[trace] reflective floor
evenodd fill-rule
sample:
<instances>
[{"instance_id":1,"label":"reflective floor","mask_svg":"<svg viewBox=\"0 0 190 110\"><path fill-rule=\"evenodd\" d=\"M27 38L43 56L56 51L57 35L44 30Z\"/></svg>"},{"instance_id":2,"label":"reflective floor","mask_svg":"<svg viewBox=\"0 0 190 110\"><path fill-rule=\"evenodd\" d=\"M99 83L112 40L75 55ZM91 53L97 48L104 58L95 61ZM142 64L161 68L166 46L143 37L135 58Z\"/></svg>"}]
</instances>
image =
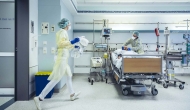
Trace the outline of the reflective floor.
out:
<instances>
[{"instance_id":1,"label":"reflective floor","mask_svg":"<svg viewBox=\"0 0 190 110\"><path fill-rule=\"evenodd\" d=\"M0 106L1 106L10 100L14 98L12 97L1 97L0 95Z\"/></svg>"},{"instance_id":2,"label":"reflective floor","mask_svg":"<svg viewBox=\"0 0 190 110\"><path fill-rule=\"evenodd\" d=\"M3 110L8 107L15 102L14 96L6 96L0 95L0 110Z\"/></svg>"},{"instance_id":3,"label":"reflective floor","mask_svg":"<svg viewBox=\"0 0 190 110\"><path fill-rule=\"evenodd\" d=\"M60 93L56 94L54 93L53 97L50 99L46 100L42 102L42 110L189 110L190 106L190 76L178 76L178 78L184 81L186 81L187 85L186 84L184 90L180 90L179 87L170 87L166 89L161 85L156 84L156 88L158 89L158 93L159 92L157 96L152 96L152 94L150 93L143 96L137 96L131 95L127 96L123 96L121 92L121 87L118 85L107 84L103 82L95 82L94 85L90 85L90 83L88 83L87 76L80 76L78 75L73 77L73 84L75 91L81 91L82 93L78 99L74 101L70 101L69 99L69 95L68 90L64 89ZM6 109L7 110L27 110L37 110L33 101L34 100L29 100L31 101L19 101L15 103ZM107 82L111 82L110 80Z\"/></svg>"}]
</instances>

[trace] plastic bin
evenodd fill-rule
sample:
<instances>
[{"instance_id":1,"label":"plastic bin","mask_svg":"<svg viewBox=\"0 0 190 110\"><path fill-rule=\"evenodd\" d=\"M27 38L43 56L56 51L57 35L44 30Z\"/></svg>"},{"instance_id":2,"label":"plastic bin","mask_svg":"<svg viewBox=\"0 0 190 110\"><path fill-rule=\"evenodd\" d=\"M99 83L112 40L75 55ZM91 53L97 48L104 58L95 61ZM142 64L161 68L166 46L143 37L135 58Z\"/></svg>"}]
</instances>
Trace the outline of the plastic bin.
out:
<instances>
[{"instance_id":1,"label":"plastic bin","mask_svg":"<svg viewBox=\"0 0 190 110\"><path fill-rule=\"evenodd\" d=\"M51 73L52 72L39 72L35 74L35 82L36 92L36 96L39 96L42 91L49 82L48 80L47 80L49 76ZM51 98L53 94L54 91L54 87L46 96L45 98Z\"/></svg>"}]
</instances>

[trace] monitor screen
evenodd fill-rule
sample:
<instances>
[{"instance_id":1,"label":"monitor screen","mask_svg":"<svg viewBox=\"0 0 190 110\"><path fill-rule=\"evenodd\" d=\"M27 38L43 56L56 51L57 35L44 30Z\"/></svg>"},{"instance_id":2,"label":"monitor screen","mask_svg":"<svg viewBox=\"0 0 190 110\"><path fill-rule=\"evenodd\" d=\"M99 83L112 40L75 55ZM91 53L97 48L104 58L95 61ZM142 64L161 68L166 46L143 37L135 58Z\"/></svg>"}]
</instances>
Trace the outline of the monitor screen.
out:
<instances>
[{"instance_id":1,"label":"monitor screen","mask_svg":"<svg viewBox=\"0 0 190 110\"><path fill-rule=\"evenodd\" d=\"M110 34L110 29L104 29L104 34Z\"/></svg>"},{"instance_id":2,"label":"monitor screen","mask_svg":"<svg viewBox=\"0 0 190 110\"><path fill-rule=\"evenodd\" d=\"M104 35L111 35L112 31L112 29L110 28L103 28L102 33Z\"/></svg>"}]
</instances>

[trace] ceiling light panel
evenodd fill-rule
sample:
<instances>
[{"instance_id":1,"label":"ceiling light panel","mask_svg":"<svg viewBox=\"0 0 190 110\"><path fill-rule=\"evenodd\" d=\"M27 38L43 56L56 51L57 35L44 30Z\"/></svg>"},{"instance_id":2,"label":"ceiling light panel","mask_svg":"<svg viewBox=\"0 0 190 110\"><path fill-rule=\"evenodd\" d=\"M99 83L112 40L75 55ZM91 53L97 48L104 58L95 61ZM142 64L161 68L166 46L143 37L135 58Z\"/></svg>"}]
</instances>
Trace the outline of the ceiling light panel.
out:
<instances>
[{"instance_id":1,"label":"ceiling light panel","mask_svg":"<svg viewBox=\"0 0 190 110\"><path fill-rule=\"evenodd\" d=\"M78 2L84 2L86 0L75 0Z\"/></svg>"},{"instance_id":2,"label":"ceiling light panel","mask_svg":"<svg viewBox=\"0 0 190 110\"><path fill-rule=\"evenodd\" d=\"M190 2L190 0L75 0L78 2Z\"/></svg>"},{"instance_id":3,"label":"ceiling light panel","mask_svg":"<svg viewBox=\"0 0 190 110\"><path fill-rule=\"evenodd\" d=\"M94 2L102 2L104 0L85 0L85 3Z\"/></svg>"}]
</instances>

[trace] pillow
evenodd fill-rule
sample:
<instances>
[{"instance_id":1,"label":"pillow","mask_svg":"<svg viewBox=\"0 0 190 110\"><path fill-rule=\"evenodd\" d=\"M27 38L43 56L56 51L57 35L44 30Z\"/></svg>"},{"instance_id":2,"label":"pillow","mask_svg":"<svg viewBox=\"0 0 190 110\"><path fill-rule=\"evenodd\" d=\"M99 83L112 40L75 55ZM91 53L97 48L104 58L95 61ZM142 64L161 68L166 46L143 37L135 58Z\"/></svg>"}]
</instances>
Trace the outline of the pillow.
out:
<instances>
[{"instance_id":1,"label":"pillow","mask_svg":"<svg viewBox=\"0 0 190 110\"><path fill-rule=\"evenodd\" d=\"M118 55L121 54L122 54L122 49L118 49L113 52Z\"/></svg>"}]
</instances>

